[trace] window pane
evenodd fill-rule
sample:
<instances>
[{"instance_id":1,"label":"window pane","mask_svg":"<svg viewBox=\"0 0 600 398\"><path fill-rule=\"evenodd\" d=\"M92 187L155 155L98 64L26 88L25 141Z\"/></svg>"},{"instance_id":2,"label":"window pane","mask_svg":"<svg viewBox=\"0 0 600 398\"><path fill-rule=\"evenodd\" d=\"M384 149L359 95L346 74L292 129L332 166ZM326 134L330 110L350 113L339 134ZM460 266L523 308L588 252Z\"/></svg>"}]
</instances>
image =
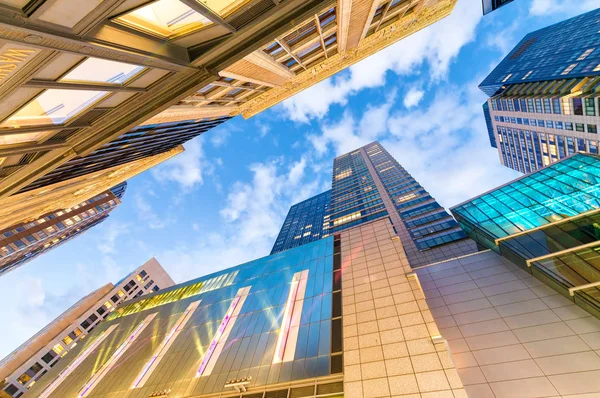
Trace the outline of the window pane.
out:
<instances>
[{"instance_id":1,"label":"window pane","mask_svg":"<svg viewBox=\"0 0 600 398\"><path fill-rule=\"evenodd\" d=\"M178 0L159 0L143 7L134 10L114 20L123 23L132 27L148 31L152 33L167 37L175 34L196 29L213 23L202 15L196 12Z\"/></svg>"},{"instance_id":2,"label":"window pane","mask_svg":"<svg viewBox=\"0 0 600 398\"><path fill-rule=\"evenodd\" d=\"M92 58L88 58L61 79L59 81L64 81L110 83L123 83L145 68L140 66L102 59Z\"/></svg>"},{"instance_id":3,"label":"window pane","mask_svg":"<svg viewBox=\"0 0 600 398\"><path fill-rule=\"evenodd\" d=\"M0 125L1 126L19 127L25 125L54 124L62 124L107 94L108 93L103 91L71 90L49 89L44 92L11 117L5 122Z\"/></svg>"}]
</instances>

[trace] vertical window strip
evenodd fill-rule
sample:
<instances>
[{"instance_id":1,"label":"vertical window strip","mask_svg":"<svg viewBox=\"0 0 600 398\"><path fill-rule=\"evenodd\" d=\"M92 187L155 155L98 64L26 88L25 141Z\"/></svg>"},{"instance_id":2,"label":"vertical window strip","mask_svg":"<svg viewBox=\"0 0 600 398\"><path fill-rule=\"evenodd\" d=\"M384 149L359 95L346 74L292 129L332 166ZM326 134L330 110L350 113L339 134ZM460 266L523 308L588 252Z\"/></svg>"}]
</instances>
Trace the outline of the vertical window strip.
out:
<instances>
[{"instance_id":1,"label":"vertical window strip","mask_svg":"<svg viewBox=\"0 0 600 398\"><path fill-rule=\"evenodd\" d=\"M98 384L115 365L121 357L131 346L154 318L158 313L154 313L147 316L123 343L119 346L108 360L88 381L82 388L78 396L81 398L88 396Z\"/></svg>"},{"instance_id":2,"label":"vertical window strip","mask_svg":"<svg viewBox=\"0 0 600 398\"><path fill-rule=\"evenodd\" d=\"M291 301L289 295L286 304L286 310L289 302L291 308L288 312L287 317L285 311L281 328L276 347L273 363L293 361L299 332L300 323L307 283L309 270L307 269L295 274L292 280L292 288L290 289ZM296 287L294 288L294 282L296 282Z\"/></svg>"},{"instance_id":3,"label":"vertical window strip","mask_svg":"<svg viewBox=\"0 0 600 398\"><path fill-rule=\"evenodd\" d=\"M209 347L202 360L195 377L210 375L223 348L239 314L251 287L250 286L239 289L224 317Z\"/></svg>"},{"instance_id":4,"label":"vertical window strip","mask_svg":"<svg viewBox=\"0 0 600 398\"><path fill-rule=\"evenodd\" d=\"M199 299L198 301L192 302L178 319L173 327L166 336L160 345L155 351L153 355L150 359L144 366L132 385L131 389L143 387L145 383L162 360L164 356L183 329L201 302Z\"/></svg>"},{"instance_id":5,"label":"vertical window strip","mask_svg":"<svg viewBox=\"0 0 600 398\"><path fill-rule=\"evenodd\" d=\"M75 358L75 360L64 369L51 384L49 384L39 397L44 398L48 397L55 389L59 387L62 382L95 350L113 331L117 328L118 324L114 324L116 325L112 325L106 330L87 348Z\"/></svg>"}]
</instances>

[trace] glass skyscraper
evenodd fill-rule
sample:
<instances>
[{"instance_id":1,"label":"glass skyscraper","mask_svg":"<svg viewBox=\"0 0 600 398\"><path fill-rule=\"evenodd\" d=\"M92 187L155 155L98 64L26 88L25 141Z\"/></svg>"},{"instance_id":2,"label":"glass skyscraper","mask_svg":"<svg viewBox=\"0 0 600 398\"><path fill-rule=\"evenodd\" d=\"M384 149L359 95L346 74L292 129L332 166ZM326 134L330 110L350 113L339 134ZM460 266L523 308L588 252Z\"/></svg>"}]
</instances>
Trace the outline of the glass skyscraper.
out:
<instances>
[{"instance_id":1,"label":"glass skyscraper","mask_svg":"<svg viewBox=\"0 0 600 398\"><path fill-rule=\"evenodd\" d=\"M273 247L271 254L273 254L317 240L328 236L329 220L329 208L331 197L331 189L292 206L290 209Z\"/></svg>"},{"instance_id":2,"label":"glass skyscraper","mask_svg":"<svg viewBox=\"0 0 600 398\"><path fill-rule=\"evenodd\" d=\"M600 123L600 100L598 93L600 78L600 8L528 34L519 43L485 79L479 86L490 98L484 112L493 147L497 147L502 164L523 173L529 173L578 152L598 153L598 127Z\"/></svg>"},{"instance_id":3,"label":"glass skyscraper","mask_svg":"<svg viewBox=\"0 0 600 398\"><path fill-rule=\"evenodd\" d=\"M475 243L469 239L449 213L376 141L334 159L331 192L327 192L293 206L281 230L274 247L279 251L302 244L301 237L309 232L300 229L310 223L313 232L318 221L325 219L323 230L317 231L324 235L337 233L347 229L383 218L390 219L403 245L411 265L415 267L471 253L477 251ZM321 203L330 196L329 210L324 217L320 207L311 209L311 204ZM293 222L305 218L306 222ZM305 239L318 239L307 235Z\"/></svg>"}]
</instances>

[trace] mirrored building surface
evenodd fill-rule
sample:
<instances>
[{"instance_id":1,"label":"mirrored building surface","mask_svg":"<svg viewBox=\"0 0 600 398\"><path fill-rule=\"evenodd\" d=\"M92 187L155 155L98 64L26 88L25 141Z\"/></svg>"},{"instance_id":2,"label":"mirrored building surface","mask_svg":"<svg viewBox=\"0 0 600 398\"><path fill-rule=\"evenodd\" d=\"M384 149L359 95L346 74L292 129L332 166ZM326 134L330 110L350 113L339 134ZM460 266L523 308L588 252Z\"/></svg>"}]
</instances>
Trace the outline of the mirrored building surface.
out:
<instances>
[{"instance_id":1,"label":"mirrored building surface","mask_svg":"<svg viewBox=\"0 0 600 398\"><path fill-rule=\"evenodd\" d=\"M479 86L490 98L484 108L484 112L492 146L497 148L501 163L508 167L524 173L528 173L549 165L576 152L598 153L598 127L600 123L600 99L598 95L600 80L600 8L528 34L518 44L484 80Z\"/></svg>"}]
</instances>

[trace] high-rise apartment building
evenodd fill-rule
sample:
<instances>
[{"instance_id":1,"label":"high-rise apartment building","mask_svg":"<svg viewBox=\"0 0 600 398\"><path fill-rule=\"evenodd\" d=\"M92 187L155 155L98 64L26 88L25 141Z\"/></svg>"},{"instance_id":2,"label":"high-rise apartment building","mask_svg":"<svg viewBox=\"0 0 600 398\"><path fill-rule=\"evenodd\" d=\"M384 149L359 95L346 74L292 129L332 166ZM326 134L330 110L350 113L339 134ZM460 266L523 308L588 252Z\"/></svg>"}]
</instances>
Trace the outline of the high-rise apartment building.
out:
<instances>
[{"instance_id":1,"label":"high-rise apartment building","mask_svg":"<svg viewBox=\"0 0 600 398\"><path fill-rule=\"evenodd\" d=\"M576 152L598 153L598 127L600 123L600 99L597 92L600 82L600 8L528 34L519 43L485 79L479 86L490 98L487 102L488 133L493 136L502 164L523 173L528 173L549 165Z\"/></svg>"},{"instance_id":2,"label":"high-rise apartment building","mask_svg":"<svg viewBox=\"0 0 600 398\"><path fill-rule=\"evenodd\" d=\"M457 0L336 0L226 0L220 1L160 0L151 2L127 1L118 4L69 0L0 0L0 164L0 198L9 197L70 161L88 156L139 125L232 116L240 113L251 116L338 72L360 60L448 15Z\"/></svg>"},{"instance_id":3,"label":"high-rise apartment building","mask_svg":"<svg viewBox=\"0 0 600 398\"><path fill-rule=\"evenodd\" d=\"M0 277L25 263L83 233L92 227L104 221L112 211L121 203L120 199L124 195L127 183L123 182L109 190L69 208L56 210L33 220L29 220L0 230Z\"/></svg>"},{"instance_id":4,"label":"high-rise apartment building","mask_svg":"<svg viewBox=\"0 0 600 398\"><path fill-rule=\"evenodd\" d=\"M174 282L158 262L153 258L115 284L109 283L85 296L10 354L0 362L0 381L3 379L2 390L11 396L16 398L21 396L33 386L64 357L78 345L85 344L87 340L82 340L91 332L124 301L129 299L158 291L173 286ZM69 355L65 361L72 359L74 355Z\"/></svg>"},{"instance_id":5,"label":"high-rise apartment building","mask_svg":"<svg viewBox=\"0 0 600 398\"><path fill-rule=\"evenodd\" d=\"M485 15L493 11L497 10L497 9L506 5L515 0L482 0L483 12L484 16Z\"/></svg>"},{"instance_id":6,"label":"high-rise apartment building","mask_svg":"<svg viewBox=\"0 0 600 398\"><path fill-rule=\"evenodd\" d=\"M410 263L414 267L471 253L477 251L477 245L471 241L452 217L377 141L340 156L334 160L331 192L324 193L292 207L276 241L272 253L297 246L303 242L302 237L306 234L306 241L318 239L317 235L308 234L305 226L310 225L312 231L325 236L378 219L389 218L402 242ZM316 203L320 203L330 196L330 204L325 212L315 209L311 212L310 206Z\"/></svg>"},{"instance_id":7,"label":"high-rise apartment building","mask_svg":"<svg viewBox=\"0 0 600 398\"><path fill-rule=\"evenodd\" d=\"M329 209L331 197L331 190L329 190L296 204L291 207L288 213L271 252L273 254L317 240L329 236L328 230L329 226Z\"/></svg>"}]
</instances>

